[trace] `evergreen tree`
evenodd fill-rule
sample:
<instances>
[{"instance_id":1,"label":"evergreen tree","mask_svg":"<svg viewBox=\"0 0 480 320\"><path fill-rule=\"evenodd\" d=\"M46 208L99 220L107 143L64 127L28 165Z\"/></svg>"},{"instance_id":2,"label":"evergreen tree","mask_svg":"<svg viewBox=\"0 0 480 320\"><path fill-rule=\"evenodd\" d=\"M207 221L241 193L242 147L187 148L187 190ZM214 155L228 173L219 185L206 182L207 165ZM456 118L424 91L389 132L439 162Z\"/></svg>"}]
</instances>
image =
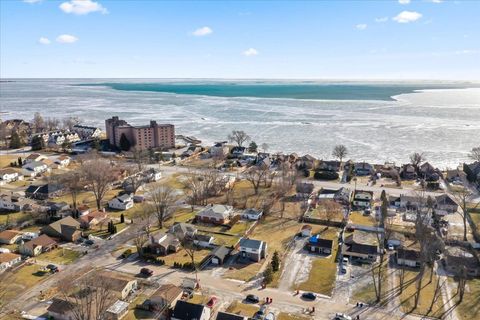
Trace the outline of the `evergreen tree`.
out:
<instances>
[{"instance_id":1,"label":"evergreen tree","mask_svg":"<svg viewBox=\"0 0 480 320\"><path fill-rule=\"evenodd\" d=\"M277 272L279 270L280 266L280 261L277 250L275 251L272 258L271 264L273 272Z\"/></svg>"},{"instance_id":2,"label":"evergreen tree","mask_svg":"<svg viewBox=\"0 0 480 320\"><path fill-rule=\"evenodd\" d=\"M120 222L123 223L125 222L124 218L124 214L122 213L120 217Z\"/></svg>"},{"instance_id":3,"label":"evergreen tree","mask_svg":"<svg viewBox=\"0 0 480 320\"><path fill-rule=\"evenodd\" d=\"M251 152L257 152L258 146L253 140L249 145L248 149L250 153Z\"/></svg>"},{"instance_id":4,"label":"evergreen tree","mask_svg":"<svg viewBox=\"0 0 480 320\"><path fill-rule=\"evenodd\" d=\"M124 133L122 133L120 139L120 149L123 151L129 151L131 147L131 143L130 142Z\"/></svg>"},{"instance_id":5,"label":"evergreen tree","mask_svg":"<svg viewBox=\"0 0 480 320\"><path fill-rule=\"evenodd\" d=\"M42 137L37 135L32 138L31 145L33 151L36 151L41 150L45 147L43 138Z\"/></svg>"},{"instance_id":6,"label":"evergreen tree","mask_svg":"<svg viewBox=\"0 0 480 320\"><path fill-rule=\"evenodd\" d=\"M114 225L113 227L114 233L115 235L117 232L117 226Z\"/></svg>"},{"instance_id":7,"label":"evergreen tree","mask_svg":"<svg viewBox=\"0 0 480 320\"><path fill-rule=\"evenodd\" d=\"M273 273L272 266L269 264L265 270L263 276L264 274L264 282L267 284L271 283L273 280Z\"/></svg>"},{"instance_id":8,"label":"evergreen tree","mask_svg":"<svg viewBox=\"0 0 480 320\"><path fill-rule=\"evenodd\" d=\"M20 168L23 164L23 161L21 157L18 157L18 165Z\"/></svg>"},{"instance_id":9,"label":"evergreen tree","mask_svg":"<svg viewBox=\"0 0 480 320\"><path fill-rule=\"evenodd\" d=\"M10 144L9 147L13 149L17 149L21 147L22 147L23 144L20 137L16 131L12 131L11 136Z\"/></svg>"}]
</instances>

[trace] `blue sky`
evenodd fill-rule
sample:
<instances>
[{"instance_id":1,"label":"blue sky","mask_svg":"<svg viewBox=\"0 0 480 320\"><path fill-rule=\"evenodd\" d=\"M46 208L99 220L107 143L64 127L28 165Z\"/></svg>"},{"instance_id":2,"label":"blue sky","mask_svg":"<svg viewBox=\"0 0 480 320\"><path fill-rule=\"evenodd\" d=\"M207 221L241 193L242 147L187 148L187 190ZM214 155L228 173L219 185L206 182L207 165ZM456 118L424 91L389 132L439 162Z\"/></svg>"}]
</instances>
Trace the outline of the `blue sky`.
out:
<instances>
[{"instance_id":1,"label":"blue sky","mask_svg":"<svg viewBox=\"0 0 480 320\"><path fill-rule=\"evenodd\" d=\"M69 0L60 1L42 0L0 0L0 77L68 77L232 78L399 79L480 79L480 1L403 0L361 1L233 1L189 2L185 1Z\"/></svg>"}]
</instances>

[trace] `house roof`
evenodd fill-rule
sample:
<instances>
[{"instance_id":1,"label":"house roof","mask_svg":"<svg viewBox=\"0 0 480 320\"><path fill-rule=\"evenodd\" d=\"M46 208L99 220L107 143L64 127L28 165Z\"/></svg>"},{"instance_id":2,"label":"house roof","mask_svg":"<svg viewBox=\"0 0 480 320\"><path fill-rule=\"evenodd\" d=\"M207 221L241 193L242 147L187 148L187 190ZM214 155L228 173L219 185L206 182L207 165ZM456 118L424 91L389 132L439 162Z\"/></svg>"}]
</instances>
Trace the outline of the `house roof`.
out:
<instances>
[{"instance_id":1,"label":"house roof","mask_svg":"<svg viewBox=\"0 0 480 320\"><path fill-rule=\"evenodd\" d=\"M164 284L159 287L152 295L149 299L154 299L159 298L166 301L169 306L176 298L183 293L183 290L179 287L172 284Z\"/></svg>"},{"instance_id":2,"label":"house roof","mask_svg":"<svg viewBox=\"0 0 480 320\"><path fill-rule=\"evenodd\" d=\"M27 167L33 168L46 166L46 164L40 161L32 161L28 163L23 166L25 168L29 168Z\"/></svg>"},{"instance_id":3,"label":"house roof","mask_svg":"<svg viewBox=\"0 0 480 320\"><path fill-rule=\"evenodd\" d=\"M176 304L172 317L177 319L184 320L200 319L202 315L204 308L207 308L204 306L199 304L195 304L191 303L181 300L179 300Z\"/></svg>"},{"instance_id":4,"label":"house roof","mask_svg":"<svg viewBox=\"0 0 480 320\"><path fill-rule=\"evenodd\" d=\"M37 159L41 157L41 155L37 153L33 153L31 154L28 156L27 156L26 160L33 160Z\"/></svg>"},{"instance_id":5,"label":"house roof","mask_svg":"<svg viewBox=\"0 0 480 320\"><path fill-rule=\"evenodd\" d=\"M114 291L120 292L124 290L124 289L130 282L135 280L134 278L127 275L116 272L108 272L104 271L99 274L100 278L104 281L100 281L100 283L93 283L93 285L96 285L100 287L104 285L108 285L109 288Z\"/></svg>"},{"instance_id":6,"label":"house roof","mask_svg":"<svg viewBox=\"0 0 480 320\"><path fill-rule=\"evenodd\" d=\"M22 233L18 231L14 230L7 230L0 232L0 239L2 239L10 241L16 237L20 236Z\"/></svg>"},{"instance_id":7,"label":"house roof","mask_svg":"<svg viewBox=\"0 0 480 320\"><path fill-rule=\"evenodd\" d=\"M317 247L328 248L332 248L333 244L333 240L325 239L321 239L318 234L309 238L309 244Z\"/></svg>"},{"instance_id":8,"label":"house roof","mask_svg":"<svg viewBox=\"0 0 480 320\"><path fill-rule=\"evenodd\" d=\"M51 303L47 309L50 313L51 312L59 314L64 314L72 310L72 303L65 300L56 298L53 298Z\"/></svg>"},{"instance_id":9,"label":"house roof","mask_svg":"<svg viewBox=\"0 0 480 320\"><path fill-rule=\"evenodd\" d=\"M70 216L68 216L64 218L54 222L49 225L49 226L60 234L65 235L72 233L74 233L70 230L76 231L75 230L80 227L80 223Z\"/></svg>"},{"instance_id":10,"label":"house roof","mask_svg":"<svg viewBox=\"0 0 480 320\"><path fill-rule=\"evenodd\" d=\"M457 205L457 203L447 194L443 194L436 197L435 198L437 204L446 205Z\"/></svg>"},{"instance_id":11,"label":"house roof","mask_svg":"<svg viewBox=\"0 0 480 320\"><path fill-rule=\"evenodd\" d=\"M239 245L242 247L243 247L260 250L263 246L264 241L258 240L245 238L241 238L240 241Z\"/></svg>"},{"instance_id":12,"label":"house roof","mask_svg":"<svg viewBox=\"0 0 480 320\"><path fill-rule=\"evenodd\" d=\"M174 234L177 236L179 236L183 237L188 233L195 233L198 231L197 230L193 225L186 223L180 222L182 223L176 223L170 227L169 232L169 233Z\"/></svg>"},{"instance_id":13,"label":"house roof","mask_svg":"<svg viewBox=\"0 0 480 320\"><path fill-rule=\"evenodd\" d=\"M223 260L230 254L231 251L232 250L224 246L218 246L210 252L210 256L217 257Z\"/></svg>"},{"instance_id":14,"label":"house roof","mask_svg":"<svg viewBox=\"0 0 480 320\"><path fill-rule=\"evenodd\" d=\"M129 307L129 304L130 303L119 300L118 300L106 310L106 312L117 315L121 313Z\"/></svg>"},{"instance_id":15,"label":"house roof","mask_svg":"<svg viewBox=\"0 0 480 320\"><path fill-rule=\"evenodd\" d=\"M226 205L214 204L216 205L210 205L198 213L197 214L197 215L204 216L212 216L216 217L220 216L224 218L228 218L229 213L227 213L233 209L233 207Z\"/></svg>"},{"instance_id":16,"label":"house roof","mask_svg":"<svg viewBox=\"0 0 480 320\"><path fill-rule=\"evenodd\" d=\"M415 261L419 261L420 259L420 251L416 250L407 249L400 247L398 248L397 249L397 257L403 259Z\"/></svg>"},{"instance_id":17,"label":"house roof","mask_svg":"<svg viewBox=\"0 0 480 320\"><path fill-rule=\"evenodd\" d=\"M0 253L0 263L7 263L13 260L15 260L22 256L12 253L6 252L8 253Z\"/></svg>"},{"instance_id":18,"label":"house roof","mask_svg":"<svg viewBox=\"0 0 480 320\"><path fill-rule=\"evenodd\" d=\"M89 212L89 213L82 216L78 219L80 220L87 223L90 223L93 219L102 220L107 218L107 213L106 213L102 211L94 210L96 211Z\"/></svg>"},{"instance_id":19,"label":"house roof","mask_svg":"<svg viewBox=\"0 0 480 320\"><path fill-rule=\"evenodd\" d=\"M241 315L234 314L225 312L218 312L217 315L216 320L243 320L247 318Z\"/></svg>"},{"instance_id":20,"label":"house roof","mask_svg":"<svg viewBox=\"0 0 480 320\"><path fill-rule=\"evenodd\" d=\"M311 230L312 228L312 226L308 225L303 225L301 229L304 230L308 230L306 229Z\"/></svg>"},{"instance_id":21,"label":"house roof","mask_svg":"<svg viewBox=\"0 0 480 320\"><path fill-rule=\"evenodd\" d=\"M54 239L51 238L47 235L43 234L38 237L31 240L25 243L24 244L25 247L31 250L38 246L44 247L48 247L57 243Z\"/></svg>"},{"instance_id":22,"label":"house roof","mask_svg":"<svg viewBox=\"0 0 480 320\"><path fill-rule=\"evenodd\" d=\"M11 168L2 168L4 169L0 169L0 175L10 174L14 174L18 172L15 169Z\"/></svg>"}]
</instances>

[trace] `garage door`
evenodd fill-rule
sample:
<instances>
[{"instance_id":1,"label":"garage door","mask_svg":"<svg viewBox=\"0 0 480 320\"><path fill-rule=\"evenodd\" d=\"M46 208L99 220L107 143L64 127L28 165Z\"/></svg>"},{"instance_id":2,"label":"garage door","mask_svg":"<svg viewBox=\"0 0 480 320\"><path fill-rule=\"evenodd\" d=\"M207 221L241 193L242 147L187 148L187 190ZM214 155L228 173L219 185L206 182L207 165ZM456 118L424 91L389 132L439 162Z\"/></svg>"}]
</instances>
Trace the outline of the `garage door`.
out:
<instances>
[{"instance_id":1,"label":"garage door","mask_svg":"<svg viewBox=\"0 0 480 320\"><path fill-rule=\"evenodd\" d=\"M220 262L218 258L212 258L212 262L213 264L217 264L217 266Z\"/></svg>"}]
</instances>

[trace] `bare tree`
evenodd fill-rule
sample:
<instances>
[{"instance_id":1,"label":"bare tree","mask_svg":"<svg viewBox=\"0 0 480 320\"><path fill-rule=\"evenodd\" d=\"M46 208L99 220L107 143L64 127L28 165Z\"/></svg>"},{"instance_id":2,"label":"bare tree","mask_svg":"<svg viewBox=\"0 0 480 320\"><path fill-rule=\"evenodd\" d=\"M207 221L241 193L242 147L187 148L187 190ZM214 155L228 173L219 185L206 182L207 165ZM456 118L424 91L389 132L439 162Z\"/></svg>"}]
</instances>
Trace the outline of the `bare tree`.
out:
<instances>
[{"instance_id":1,"label":"bare tree","mask_svg":"<svg viewBox=\"0 0 480 320\"><path fill-rule=\"evenodd\" d=\"M227 182L225 178L218 171L214 170L207 170L201 171L191 170L185 177L183 183L188 192L187 193L187 197L193 211L195 205L206 205L208 197L215 196L219 195L227 186Z\"/></svg>"},{"instance_id":2,"label":"bare tree","mask_svg":"<svg viewBox=\"0 0 480 320\"><path fill-rule=\"evenodd\" d=\"M139 257L143 257L143 249L148 240L148 235L141 231L140 230L133 240L134 244L136 247Z\"/></svg>"},{"instance_id":3,"label":"bare tree","mask_svg":"<svg viewBox=\"0 0 480 320\"><path fill-rule=\"evenodd\" d=\"M415 167L416 170L418 170L419 165L426 160L426 159L423 153L421 153L415 152L409 156L411 164Z\"/></svg>"},{"instance_id":4,"label":"bare tree","mask_svg":"<svg viewBox=\"0 0 480 320\"><path fill-rule=\"evenodd\" d=\"M194 243L194 240L192 235L188 234L186 234L180 241L182 247L185 251L188 256L189 256L192 267L195 274L196 284L199 287L198 268L197 264L195 260L195 256L197 249Z\"/></svg>"},{"instance_id":5,"label":"bare tree","mask_svg":"<svg viewBox=\"0 0 480 320\"><path fill-rule=\"evenodd\" d=\"M77 213L77 198L80 192L84 190L86 185L85 177L82 171L75 169L59 176L58 179L60 184L67 190L71 197L72 201L72 206L73 212Z\"/></svg>"},{"instance_id":6,"label":"bare tree","mask_svg":"<svg viewBox=\"0 0 480 320\"><path fill-rule=\"evenodd\" d=\"M152 205L153 212L157 219L159 227L163 229L163 223L171 214L176 202L178 198L176 193L174 189L168 186L161 186L157 185L152 189L148 192Z\"/></svg>"},{"instance_id":7,"label":"bare tree","mask_svg":"<svg viewBox=\"0 0 480 320\"><path fill-rule=\"evenodd\" d=\"M79 124L79 118L74 116L70 116L62 119L62 127L67 130L72 131L75 125Z\"/></svg>"},{"instance_id":8,"label":"bare tree","mask_svg":"<svg viewBox=\"0 0 480 320\"><path fill-rule=\"evenodd\" d=\"M476 209L480 204L480 202L476 203L477 204L470 203L469 199L474 195L466 188L462 188L454 191L450 190L453 197L455 201L459 206L459 210L456 212L461 216L463 224L463 241L467 241L468 225L469 212Z\"/></svg>"},{"instance_id":9,"label":"bare tree","mask_svg":"<svg viewBox=\"0 0 480 320\"><path fill-rule=\"evenodd\" d=\"M111 281L106 277L102 276L96 269L79 279L76 279L69 277L65 278L58 283L58 291L61 298L69 307L73 320L95 320L105 318L106 310L115 302L116 298Z\"/></svg>"},{"instance_id":10,"label":"bare tree","mask_svg":"<svg viewBox=\"0 0 480 320\"><path fill-rule=\"evenodd\" d=\"M266 143L262 143L261 145L261 149L264 150L262 151L266 153L269 148L269 145Z\"/></svg>"},{"instance_id":11,"label":"bare tree","mask_svg":"<svg viewBox=\"0 0 480 320\"><path fill-rule=\"evenodd\" d=\"M133 194L135 194L138 190L144 183L144 179L142 175L140 174L141 172L137 166L130 165L130 166L125 167L126 173L127 171L127 176L124 181Z\"/></svg>"},{"instance_id":12,"label":"bare tree","mask_svg":"<svg viewBox=\"0 0 480 320\"><path fill-rule=\"evenodd\" d=\"M342 163L342 160L347 156L348 152L346 146L342 145L336 145L333 150L332 155L333 156L338 159L339 159L340 163Z\"/></svg>"},{"instance_id":13,"label":"bare tree","mask_svg":"<svg viewBox=\"0 0 480 320\"><path fill-rule=\"evenodd\" d=\"M39 112L35 112L34 117L32 121L33 122L34 132L37 133L42 132L45 128L45 121L42 116Z\"/></svg>"},{"instance_id":14,"label":"bare tree","mask_svg":"<svg viewBox=\"0 0 480 320\"><path fill-rule=\"evenodd\" d=\"M101 158L95 157L82 162L80 168L80 172L84 177L87 185L94 194L96 201L97 209L100 210L101 208L101 203L103 199L106 194L110 189L112 184L115 180L113 172L114 171L112 165L107 161Z\"/></svg>"},{"instance_id":15,"label":"bare tree","mask_svg":"<svg viewBox=\"0 0 480 320\"><path fill-rule=\"evenodd\" d=\"M230 142L234 142L236 143L238 147L242 147L245 142L250 141L250 137L242 130L233 130L231 134L229 136L228 134L228 139Z\"/></svg>"},{"instance_id":16,"label":"bare tree","mask_svg":"<svg viewBox=\"0 0 480 320\"><path fill-rule=\"evenodd\" d=\"M335 219L342 218L343 216L343 206L336 202L331 200L328 200L323 203L323 205L325 212L325 218L327 222L327 227L328 227L331 221Z\"/></svg>"},{"instance_id":17,"label":"bare tree","mask_svg":"<svg viewBox=\"0 0 480 320\"><path fill-rule=\"evenodd\" d=\"M244 172L244 175L245 179L251 183L254 190L254 194L257 195L259 190L259 188L262 182L264 182L268 173L268 167L267 169L257 166L253 166L248 169L248 170Z\"/></svg>"},{"instance_id":18,"label":"bare tree","mask_svg":"<svg viewBox=\"0 0 480 320\"><path fill-rule=\"evenodd\" d=\"M472 148L468 156L473 160L476 161L480 161L480 146Z\"/></svg>"},{"instance_id":19,"label":"bare tree","mask_svg":"<svg viewBox=\"0 0 480 320\"><path fill-rule=\"evenodd\" d=\"M48 131L58 130L60 124L60 120L58 118L50 117L45 120L45 126Z\"/></svg>"},{"instance_id":20,"label":"bare tree","mask_svg":"<svg viewBox=\"0 0 480 320\"><path fill-rule=\"evenodd\" d=\"M467 282L467 274L466 267L463 265L461 268L458 279L458 282L457 293L459 297L458 303L461 303L463 300L465 292L465 290Z\"/></svg>"},{"instance_id":21,"label":"bare tree","mask_svg":"<svg viewBox=\"0 0 480 320\"><path fill-rule=\"evenodd\" d=\"M11 133L11 129L10 131L5 123L0 123L0 140L3 140L5 146L7 147L8 145L8 139Z\"/></svg>"},{"instance_id":22,"label":"bare tree","mask_svg":"<svg viewBox=\"0 0 480 320\"><path fill-rule=\"evenodd\" d=\"M138 169L137 172L139 172L143 171L145 164L147 161L147 154L143 151L136 148L134 148L132 154L133 152L133 160L135 164L136 164Z\"/></svg>"}]
</instances>

